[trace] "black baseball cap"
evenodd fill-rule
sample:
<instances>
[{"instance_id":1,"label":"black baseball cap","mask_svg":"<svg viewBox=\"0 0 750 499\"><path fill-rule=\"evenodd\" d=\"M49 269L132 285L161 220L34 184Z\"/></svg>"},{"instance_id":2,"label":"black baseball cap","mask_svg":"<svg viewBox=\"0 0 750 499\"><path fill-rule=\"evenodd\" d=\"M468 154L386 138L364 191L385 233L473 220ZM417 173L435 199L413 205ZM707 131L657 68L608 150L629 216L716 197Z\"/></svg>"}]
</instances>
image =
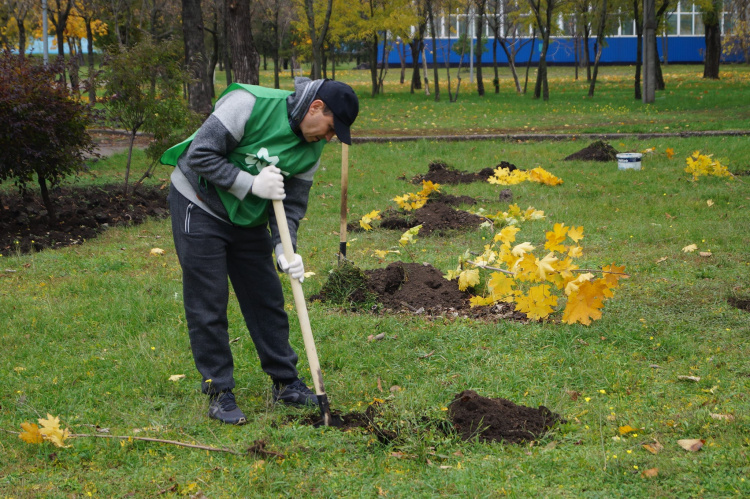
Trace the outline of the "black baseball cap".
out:
<instances>
[{"instance_id":1,"label":"black baseball cap","mask_svg":"<svg viewBox=\"0 0 750 499\"><path fill-rule=\"evenodd\" d=\"M324 102L334 115L334 127L336 135L341 142L351 145L351 141L350 128L356 119L359 111L359 104L357 96L351 87L345 83L333 80L325 80L317 92L317 97Z\"/></svg>"}]
</instances>

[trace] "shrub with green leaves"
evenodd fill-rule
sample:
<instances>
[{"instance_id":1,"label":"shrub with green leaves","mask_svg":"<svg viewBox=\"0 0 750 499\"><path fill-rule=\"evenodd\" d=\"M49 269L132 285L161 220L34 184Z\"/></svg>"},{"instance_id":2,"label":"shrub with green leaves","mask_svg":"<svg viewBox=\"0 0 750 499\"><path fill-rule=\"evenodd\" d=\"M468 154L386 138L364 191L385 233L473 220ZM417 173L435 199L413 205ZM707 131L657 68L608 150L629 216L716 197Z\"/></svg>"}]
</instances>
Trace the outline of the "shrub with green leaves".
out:
<instances>
[{"instance_id":1,"label":"shrub with green leaves","mask_svg":"<svg viewBox=\"0 0 750 499\"><path fill-rule=\"evenodd\" d=\"M138 132L142 131L154 134L154 144L147 152L154 163L167 148L185 138L183 131L196 129L201 118L189 109L182 96L183 84L188 81L188 76L182 67L180 53L181 45L175 41L155 42L148 37L132 47L115 47L108 55L103 76L105 84L105 97L103 101L107 111L107 118L112 125L126 129L131 139L125 175L124 192L127 196L133 142Z\"/></svg>"},{"instance_id":2,"label":"shrub with green leaves","mask_svg":"<svg viewBox=\"0 0 750 499\"><path fill-rule=\"evenodd\" d=\"M43 65L31 59L4 52L0 54L0 147L0 183L12 179L22 192L26 189L28 184L36 178L47 210L50 223L55 221L55 210L49 195L48 185L56 185L64 178L77 172L83 164L85 157L94 151L94 141L86 130L94 121L94 115L90 107L78 100L64 83L55 79L63 71L55 64Z\"/></svg>"}]
</instances>

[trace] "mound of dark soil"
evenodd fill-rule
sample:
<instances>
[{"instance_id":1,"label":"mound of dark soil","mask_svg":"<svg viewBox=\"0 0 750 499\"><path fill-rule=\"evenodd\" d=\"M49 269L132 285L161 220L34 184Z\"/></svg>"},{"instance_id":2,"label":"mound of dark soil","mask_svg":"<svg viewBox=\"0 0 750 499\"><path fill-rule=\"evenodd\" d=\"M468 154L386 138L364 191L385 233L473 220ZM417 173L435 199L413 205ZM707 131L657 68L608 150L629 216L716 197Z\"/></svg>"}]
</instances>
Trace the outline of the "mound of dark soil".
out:
<instances>
[{"instance_id":1,"label":"mound of dark soil","mask_svg":"<svg viewBox=\"0 0 750 499\"><path fill-rule=\"evenodd\" d=\"M473 197L464 195L457 196L439 192L437 193L431 194L432 201L442 203L451 206L457 206L462 204L469 205L474 205L478 203Z\"/></svg>"},{"instance_id":2,"label":"mound of dark soil","mask_svg":"<svg viewBox=\"0 0 750 499\"><path fill-rule=\"evenodd\" d=\"M411 183L419 184L423 181L429 181L440 184L454 184L469 183L479 181L485 181L490 177L494 175L494 168L485 168L475 173L459 171L442 162L432 162L429 165L427 174L414 176ZM495 168L502 166L517 168L509 163L503 162Z\"/></svg>"},{"instance_id":3,"label":"mound of dark soil","mask_svg":"<svg viewBox=\"0 0 750 499\"><path fill-rule=\"evenodd\" d=\"M486 220L480 217L464 211L455 209L443 202L437 201L432 201L409 214L403 214L399 213L388 216L381 221L380 227L388 229L405 230L422 224L419 234L421 236L428 235L434 232L442 232L452 229L465 229L476 228Z\"/></svg>"},{"instance_id":4,"label":"mound of dark soil","mask_svg":"<svg viewBox=\"0 0 750 499\"><path fill-rule=\"evenodd\" d=\"M566 422L562 417L543 406L536 409L518 405L508 400L500 398L486 398L471 390L465 390L455 396L454 400L448 405L448 415L456 430L465 441L476 438L483 442L502 441L509 443L519 443L538 439L559 422Z\"/></svg>"},{"instance_id":5,"label":"mound of dark soil","mask_svg":"<svg viewBox=\"0 0 750 499\"><path fill-rule=\"evenodd\" d=\"M617 160L616 155L619 152L606 142L600 140L594 142L583 149L565 158L566 161L573 160L596 161L604 162Z\"/></svg>"},{"instance_id":6,"label":"mound of dark soil","mask_svg":"<svg viewBox=\"0 0 750 499\"><path fill-rule=\"evenodd\" d=\"M471 307L469 300L471 294L459 290L457 282L445 279L440 271L428 264L394 262L382 269L362 270L349 262L345 262L329 273L329 277L319 293L309 299L351 307L354 312L362 305L380 303L386 311L406 312L420 314L428 316L448 314L454 317L467 317L489 321L510 320L522 322L529 321L524 313L516 311L513 304L499 303L489 306Z\"/></svg>"},{"instance_id":7,"label":"mound of dark soil","mask_svg":"<svg viewBox=\"0 0 750 499\"><path fill-rule=\"evenodd\" d=\"M428 264L395 262L382 269L366 270L367 280L366 286L368 291L375 294L378 302L388 309L399 310L407 308L413 311L422 310L428 313L439 312L446 310L461 310L468 306L469 294L458 289L457 281L450 281L444 278L441 271Z\"/></svg>"},{"instance_id":8,"label":"mound of dark soil","mask_svg":"<svg viewBox=\"0 0 750 499\"><path fill-rule=\"evenodd\" d=\"M143 223L148 217L162 218L168 216L166 197L168 192L155 187L142 187L125 199L122 195L122 185L114 185L82 188L71 186L60 187L51 192L52 201L55 208L57 222L51 224L40 195L29 194L23 197L16 193L3 194L0 198L0 254L23 253L78 244L93 238L108 227Z\"/></svg>"}]
</instances>

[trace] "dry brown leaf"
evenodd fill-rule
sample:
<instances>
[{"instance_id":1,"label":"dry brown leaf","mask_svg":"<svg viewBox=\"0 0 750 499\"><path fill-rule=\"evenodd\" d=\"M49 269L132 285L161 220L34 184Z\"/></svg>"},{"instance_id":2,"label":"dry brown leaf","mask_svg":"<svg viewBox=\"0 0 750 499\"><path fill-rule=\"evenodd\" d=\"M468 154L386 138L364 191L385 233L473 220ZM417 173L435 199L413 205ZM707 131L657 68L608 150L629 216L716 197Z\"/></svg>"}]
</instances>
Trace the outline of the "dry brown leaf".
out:
<instances>
[{"instance_id":1,"label":"dry brown leaf","mask_svg":"<svg viewBox=\"0 0 750 499\"><path fill-rule=\"evenodd\" d=\"M389 388L390 392L395 393L401 391L402 389L401 387L397 385L394 385Z\"/></svg>"},{"instance_id":2,"label":"dry brown leaf","mask_svg":"<svg viewBox=\"0 0 750 499\"><path fill-rule=\"evenodd\" d=\"M699 439L682 439L677 441L678 445L684 449L691 452L696 452L702 448L705 443L705 440Z\"/></svg>"},{"instance_id":3,"label":"dry brown leaf","mask_svg":"<svg viewBox=\"0 0 750 499\"><path fill-rule=\"evenodd\" d=\"M733 415L729 414L720 414L710 413L710 415L713 419L729 421L729 422L734 421L735 417Z\"/></svg>"},{"instance_id":4,"label":"dry brown leaf","mask_svg":"<svg viewBox=\"0 0 750 499\"><path fill-rule=\"evenodd\" d=\"M652 468L650 469L645 470L642 472L642 476L646 478L653 478L657 476L658 476L658 468Z\"/></svg>"},{"instance_id":5,"label":"dry brown leaf","mask_svg":"<svg viewBox=\"0 0 750 499\"><path fill-rule=\"evenodd\" d=\"M688 381L699 382L701 378L697 376L678 375L677 379L683 381Z\"/></svg>"},{"instance_id":6,"label":"dry brown leaf","mask_svg":"<svg viewBox=\"0 0 750 499\"><path fill-rule=\"evenodd\" d=\"M662 451L663 447L658 441L654 441L654 442L648 444L644 444L643 447L645 449L651 453L655 455Z\"/></svg>"},{"instance_id":7,"label":"dry brown leaf","mask_svg":"<svg viewBox=\"0 0 750 499\"><path fill-rule=\"evenodd\" d=\"M380 392L382 392L383 391L382 382L381 378L379 377L378 376L377 383L377 387Z\"/></svg>"},{"instance_id":8,"label":"dry brown leaf","mask_svg":"<svg viewBox=\"0 0 750 499\"><path fill-rule=\"evenodd\" d=\"M385 333L380 333L376 335L369 335L368 337L368 341L377 341L381 340L385 337Z\"/></svg>"},{"instance_id":9,"label":"dry brown leaf","mask_svg":"<svg viewBox=\"0 0 750 499\"><path fill-rule=\"evenodd\" d=\"M579 398L580 394L581 396L580 392L572 390L566 390L566 392L574 402L575 401Z\"/></svg>"},{"instance_id":10,"label":"dry brown leaf","mask_svg":"<svg viewBox=\"0 0 750 499\"><path fill-rule=\"evenodd\" d=\"M713 254L709 251L705 251L707 252L699 252L699 254L700 256L705 258L713 256L711 255Z\"/></svg>"},{"instance_id":11,"label":"dry brown leaf","mask_svg":"<svg viewBox=\"0 0 750 499\"><path fill-rule=\"evenodd\" d=\"M654 263L658 264L667 260L669 258L665 256L660 258Z\"/></svg>"}]
</instances>

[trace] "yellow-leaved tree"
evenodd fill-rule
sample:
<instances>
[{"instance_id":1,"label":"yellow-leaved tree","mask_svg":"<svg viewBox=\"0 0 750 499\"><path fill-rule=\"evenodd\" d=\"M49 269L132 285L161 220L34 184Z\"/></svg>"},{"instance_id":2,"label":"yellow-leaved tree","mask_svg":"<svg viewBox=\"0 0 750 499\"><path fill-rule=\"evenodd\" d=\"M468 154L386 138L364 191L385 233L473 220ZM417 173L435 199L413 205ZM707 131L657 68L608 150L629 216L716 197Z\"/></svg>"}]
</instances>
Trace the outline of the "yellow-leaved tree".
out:
<instances>
[{"instance_id":1,"label":"yellow-leaved tree","mask_svg":"<svg viewBox=\"0 0 750 499\"><path fill-rule=\"evenodd\" d=\"M561 322L570 324L579 323L587 325L593 320L601 318L601 310L606 300L614 296L613 290L619 286L619 279L626 277L623 266L608 265L597 271L581 270L574 261L583 255L583 250L579 243L584 237L584 227L571 227L556 222L551 230L546 232L543 248L539 248L528 241L517 243L517 236L521 229L514 225L508 225L494 235L493 241L485 246L481 254L470 260L466 252L459 262L459 268L448 272L446 279L458 278L459 290L473 289L476 295L471 298L472 306L492 305L499 302L514 303L517 310L536 320L547 318L558 310L561 303L565 304ZM479 270L488 272L483 279Z\"/></svg>"}]
</instances>

